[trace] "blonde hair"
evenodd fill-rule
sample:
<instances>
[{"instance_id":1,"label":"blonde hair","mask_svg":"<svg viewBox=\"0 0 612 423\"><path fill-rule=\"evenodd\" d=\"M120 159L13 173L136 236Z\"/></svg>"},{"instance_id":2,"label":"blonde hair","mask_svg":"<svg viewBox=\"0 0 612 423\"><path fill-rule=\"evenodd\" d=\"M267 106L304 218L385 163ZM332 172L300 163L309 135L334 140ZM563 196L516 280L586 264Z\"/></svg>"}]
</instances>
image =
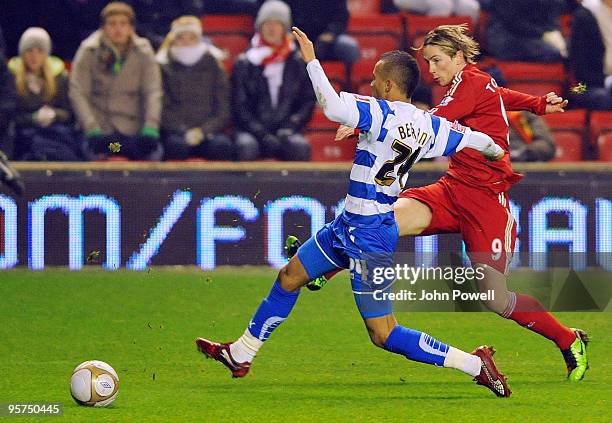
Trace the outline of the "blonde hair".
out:
<instances>
[{"instance_id":1,"label":"blonde hair","mask_svg":"<svg viewBox=\"0 0 612 423\"><path fill-rule=\"evenodd\" d=\"M55 96L57 92L56 81L50 56L46 58L42 66L42 77L44 81L43 94L44 101L51 101ZM26 96L28 92L26 84L26 76L28 71L26 68L25 62L22 57L21 60L17 61L15 68L15 84L18 94L22 97Z\"/></svg>"},{"instance_id":2,"label":"blonde hair","mask_svg":"<svg viewBox=\"0 0 612 423\"><path fill-rule=\"evenodd\" d=\"M201 20L195 16L191 15L184 15L177 18L173 21L171 25L171 29L177 26L201 26ZM176 34L171 30L166 36L160 47L158 51L169 50L174 40Z\"/></svg>"},{"instance_id":3,"label":"blonde hair","mask_svg":"<svg viewBox=\"0 0 612 423\"><path fill-rule=\"evenodd\" d=\"M451 57L454 57L458 51L462 52L466 62L470 64L475 64L477 56L481 55L478 43L471 37L467 33L469 28L467 24L459 25L442 25L437 27L428 33L425 37L422 45L419 49L429 45L434 45L439 47L447 54Z\"/></svg>"}]
</instances>

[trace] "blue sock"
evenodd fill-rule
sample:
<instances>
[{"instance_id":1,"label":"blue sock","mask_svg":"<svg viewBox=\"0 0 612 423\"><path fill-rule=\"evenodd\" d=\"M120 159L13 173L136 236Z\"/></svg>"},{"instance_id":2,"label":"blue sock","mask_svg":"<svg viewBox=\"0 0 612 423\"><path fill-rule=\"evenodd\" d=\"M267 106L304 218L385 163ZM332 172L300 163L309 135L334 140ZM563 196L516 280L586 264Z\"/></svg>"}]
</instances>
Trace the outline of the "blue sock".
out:
<instances>
[{"instance_id":1,"label":"blue sock","mask_svg":"<svg viewBox=\"0 0 612 423\"><path fill-rule=\"evenodd\" d=\"M291 311L296 302L299 295L299 290L294 292L289 292L283 289L277 280L276 280L268 296L263 300L255 314L249 323L248 330L253 336L261 341L265 341L270 336L271 332L285 320Z\"/></svg>"},{"instance_id":2,"label":"blue sock","mask_svg":"<svg viewBox=\"0 0 612 423\"><path fill-rule=\"evenodd\" d=\"M384 345L385 349L391 352L403 355L410 360L431 364L438 366L443 366L447 354L450 347L425 333L404 327L397 324L388 337Z\"/></svg>"}]
</instances>

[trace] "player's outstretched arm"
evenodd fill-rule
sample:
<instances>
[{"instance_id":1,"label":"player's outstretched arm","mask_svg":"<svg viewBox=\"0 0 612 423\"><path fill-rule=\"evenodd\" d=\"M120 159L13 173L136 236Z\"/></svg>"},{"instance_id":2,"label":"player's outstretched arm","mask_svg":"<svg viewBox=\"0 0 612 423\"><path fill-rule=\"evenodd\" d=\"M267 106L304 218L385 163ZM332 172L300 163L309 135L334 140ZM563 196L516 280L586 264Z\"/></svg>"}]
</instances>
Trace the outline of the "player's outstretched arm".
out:
<instances>
[{"instance_id":1,"label":"player's outstretched arm","mask_svg":"<svg viewBox=\"0 0 612 423\"><path fill-rule=\"evenodd\" d=\"M499 91L502 97L504 104L504 108L509 111L520 111L525 110L540 115L553 113L564 112L565 107L568 105L568 101L559 96L555 92L550 92L545 96L539 97L530 95L503 87L498 87Z\"/></svg>"},{"instance_id":2,"label":"player's outstretched arm","mask_svg":"<svg viewBox=\"0 0 612 423\"><path fill-rule=\"evenodd\" d=\"M320 107L328 119L345 125L349 124L350 115L350 111L347 105L342 100L329 81L325 73L315 55L313 43L309 39L305 33L296 27L292 27L293 34L298 42L302 56L307 65L307 70L312 83Z\"/></svg>"},{"instance_id":3,"label":"player's outstretched arm","mask_svg":"<svg viewBox=\"0 0 612 423\"><path fill-rule=\"evenodd\" d=\"M489 160L494 161L501 160L504 156L504 150L494 142L492 138L485 134L477 131L470 131L467 135L467 142L465 147L474 149L478 151Z\"/></svg>"},{"instance_id":4,"label":"player's outstretched arm","mask_svg":"<svg viewBox=\"0 0 612 423\"><path fill-rule=\"evenodd\" d=\"M434 140L429 146L429 148L423 157L430 158L444 156L449 156L458 152L465 148L470 148L479 152L489 160L494 161L501 160L505 153L502 147L496 144L491 137L481 132L475 131L468 127L464 127L457 122L450 122L443 118L431 116L432 122L439 122L438 130Z\"/></svg>"}]
</instances>

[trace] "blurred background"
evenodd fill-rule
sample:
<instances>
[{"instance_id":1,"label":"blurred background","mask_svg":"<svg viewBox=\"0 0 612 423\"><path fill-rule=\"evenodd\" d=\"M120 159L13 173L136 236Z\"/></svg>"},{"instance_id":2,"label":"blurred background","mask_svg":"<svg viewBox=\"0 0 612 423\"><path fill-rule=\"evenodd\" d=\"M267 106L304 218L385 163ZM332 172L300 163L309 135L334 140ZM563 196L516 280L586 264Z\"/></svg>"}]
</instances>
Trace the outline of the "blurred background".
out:
<instances>
[{"instance_id":1,"label":"blurred background","mask_svg":"<svg viewBox=\"0 0 612 423\"><path fill-rule=\"evenodd\" d=\"M130 0L122 3L99 0L4 0L0 8L0 146L24 176L27 192L20 198L5 189L0 196L0 269L26 265L37 270L51 263L77 269L89 264L144 270L149 264L195 264L208 269L220 264L283 264L282 242L289 232L307 237L340 209L356 142L334 142L335 126L318 109L305 69L288 31L292 24L301 27L313 40L326 73L337 89L369 95L373 66L384 51L399 49L412 52L421 64L422 80L412 101L426 110L440 103L447 89L434 83L418 48L428 31L442 24L466 24L482 51L477 65L491 74L500 85L537 96L553 91L570 100L567 112L539 117L526 112L509 112L510 148L515 168L528 176L512 190L514 214L519 222L520 251L538 251L542 248L595 253L584 265L611 265L596 254L612 252L611 164L612 153L612 0L291 0ZM444 162L419 164L412 174L411 186L435 182L447 168ZM409 241L405 248L431 252L458 239L442 234L427 241Z\"/></svg>"}]
</instances>

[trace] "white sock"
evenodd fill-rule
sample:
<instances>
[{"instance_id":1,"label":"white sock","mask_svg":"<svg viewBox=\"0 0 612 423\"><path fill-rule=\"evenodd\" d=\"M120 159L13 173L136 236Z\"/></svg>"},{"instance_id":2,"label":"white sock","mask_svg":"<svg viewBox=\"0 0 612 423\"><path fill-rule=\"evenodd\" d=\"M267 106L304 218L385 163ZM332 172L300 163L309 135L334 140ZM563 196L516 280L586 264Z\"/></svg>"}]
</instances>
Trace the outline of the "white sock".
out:
<instances>
[{"instance_id":1,"label":"white sock","mask_svg":"<svg viewBox=\"0 0 612 423\"><path fill-rule=\"evenodd\" d=\"M482 362L478 356L467 353L450 346L445 358L444 367L454 368L472 376L477 376L480 374Z\"/></svg>"},{"instance_id":2,"label":"white sock","mask_svg":"<svg viewBox=\"0 0 612 423\"><path fill-rule=\"evenodd\" d=\"M256 338L246 329L243 335L236 341L230 345L230 352L234 360L239 363L252 362L259 349L263 345L263 341Z\"/></svg>"}]
</instances>

